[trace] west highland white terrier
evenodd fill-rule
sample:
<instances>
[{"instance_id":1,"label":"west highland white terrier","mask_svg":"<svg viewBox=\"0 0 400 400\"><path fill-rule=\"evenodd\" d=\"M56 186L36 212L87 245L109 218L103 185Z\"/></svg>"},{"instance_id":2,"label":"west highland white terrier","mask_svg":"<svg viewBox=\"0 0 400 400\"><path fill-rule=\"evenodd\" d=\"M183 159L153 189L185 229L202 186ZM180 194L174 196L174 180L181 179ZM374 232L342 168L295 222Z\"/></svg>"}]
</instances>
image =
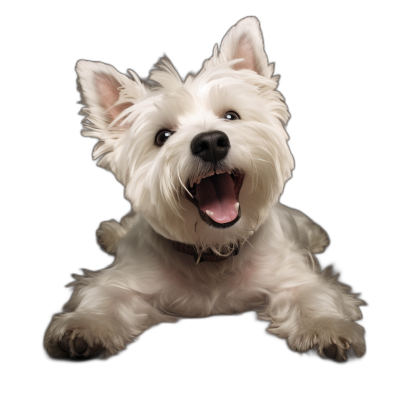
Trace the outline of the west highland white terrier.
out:
<instances>
[{"instance_id":1,"label":"west highland white terrier","mask_svg":"<svg viewBox=\"0 0 400 400\"><path fill-rule=\"evenodd\" d=\"M44 346L52 357L86 358L101 354L109 356L117 353L150 326L162 322L176 321L178 317L201 317L218 314L232 314L255 309L260 319L270 321L268 331L286 339L290 348L302 353L315 346L321 356L344 361L350 345L358 357L365 353L364 329L354 321L361 318L360 305L365 304L333 275L330 267L322 270L313 254L323 252L330 242L326 232L303 213L280 204L279 198L294 166L285 129L289 113L283 97L277 90L279 76L273 75L274 64L268 62L258 20L252 16L241 20L227 32L220 46L215 45L213 53L196 75L190 74L183 81L168 58L161 58L145 81L129 70L129 77L107 64L82 60L77 63L78 84L84 106L83 135L98 138L92 157L100 159L98 165L111 171L124 186L126 196L133 210L118 223L114 220L103 222L97 232L99 243L107 253L115 254L115 261L110 267L96 272L85 270L83 276L74 275L73 294L61 313L54 316L45 334Z\"/></svg>"}]
</instances>

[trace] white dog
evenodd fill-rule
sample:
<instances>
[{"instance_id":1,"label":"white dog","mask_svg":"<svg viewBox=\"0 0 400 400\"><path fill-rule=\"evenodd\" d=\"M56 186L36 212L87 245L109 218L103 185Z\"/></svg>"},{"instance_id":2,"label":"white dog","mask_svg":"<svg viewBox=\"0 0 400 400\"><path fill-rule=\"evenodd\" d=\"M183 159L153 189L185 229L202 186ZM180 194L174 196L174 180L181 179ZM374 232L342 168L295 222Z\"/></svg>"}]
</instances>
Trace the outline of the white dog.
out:
<instances>
[{"instance_id":1,"label":"white dog","mask_svg":"<svg viewBox=\"0 0 400 400\"><path fill-rule=\"evenodd\" d=\"M322 253L330 241L325 231L301 212L281 205L278 201L294 165L285 128L289 115L284 99L277 89L279 76L273 76L274 66L268 61L258 20L249 16L231 28L197 75L189 74L184 82L168 59L163 57L151 72L148 80L142 80L130 69L128 77L107 64L82 60L77 63L78 83L86 116L83 134L100 139L93 152L94 159L100 157L99 165L112 171L125 188L125 195L134 210L119 223L114 220L102 223L97 233L99 244L108 252L115 255L115 261L109 268L96 272L84 271L84 276L74 276L74 292L63 313L54 316L45 334L45 349L54 357L86 358L102 353L106 356L115 354L150 326L165 321L174 321L179 317L199 317L256 310L260 318L271 321L268 330L287 340L290 349L303 352L317 345L321 357L346 360L346 351L352 346L357 357L365 354L364 329L354 321L361 318L360 305L365 304L333 275L329 267L322 272L313 253Z\"/></svg>"}]
</instances>

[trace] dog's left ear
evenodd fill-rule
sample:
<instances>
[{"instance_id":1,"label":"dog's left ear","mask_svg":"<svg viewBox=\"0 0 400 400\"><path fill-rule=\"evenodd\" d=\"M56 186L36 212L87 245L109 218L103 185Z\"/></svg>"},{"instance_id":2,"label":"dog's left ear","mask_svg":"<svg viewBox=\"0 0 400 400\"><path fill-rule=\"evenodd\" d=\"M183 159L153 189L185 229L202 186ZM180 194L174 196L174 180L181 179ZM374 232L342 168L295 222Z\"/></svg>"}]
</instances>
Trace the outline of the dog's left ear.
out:
<instances>
[{"instance_id":1,"label":"dog's left ear","mask_svg":"<svg viewBox=\"0 0 400 400\"><path fill-rule=\"evenodd\" d=\"M235 25L231 27L222 40L219 54L216 45L213 57L206 61L205 68L209 62L212 65L237 59L244 59L232 67L236 70L248 69L256 72L261 75L271 79L275 65L268 63L268 59L264 49L263 37L258 19L255 17L246 17L241 20Z\"/></svg>"}]
</instances>

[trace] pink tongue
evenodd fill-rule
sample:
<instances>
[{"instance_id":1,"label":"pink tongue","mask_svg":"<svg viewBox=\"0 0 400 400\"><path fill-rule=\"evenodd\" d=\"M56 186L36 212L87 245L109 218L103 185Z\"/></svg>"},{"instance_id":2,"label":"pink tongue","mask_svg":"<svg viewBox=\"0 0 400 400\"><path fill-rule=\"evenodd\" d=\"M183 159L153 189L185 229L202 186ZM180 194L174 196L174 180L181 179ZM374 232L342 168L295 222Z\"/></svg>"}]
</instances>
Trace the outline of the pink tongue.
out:
<instances>
[{"instance_id":1,"label":"pink tongue","mask_svg":"<svg viewBox=\"0 0 400 400\"><path fill-rule=\"evenodd\" d=\"M196 192L199 203L199 207L205 214L207 210L214 214L208 216L218 223L227 223L232 221L237 217L238 213L235 208L237 201L234 190L234 182L228 173L221 174L216 174L210 177L202 179L196 188Z\"/></svg>"}]
</instances>

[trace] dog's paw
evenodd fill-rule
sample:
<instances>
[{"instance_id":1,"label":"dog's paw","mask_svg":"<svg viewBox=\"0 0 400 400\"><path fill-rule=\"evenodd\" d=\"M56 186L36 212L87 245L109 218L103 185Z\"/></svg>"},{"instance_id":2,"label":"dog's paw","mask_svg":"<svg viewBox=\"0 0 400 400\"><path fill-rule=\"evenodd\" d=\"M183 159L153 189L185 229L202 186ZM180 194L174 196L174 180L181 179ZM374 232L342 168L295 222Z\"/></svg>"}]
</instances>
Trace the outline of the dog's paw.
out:
<instances>
[{"instance_id":1,"label":"dog's paw","mask_svg":"<svg viewBox=\"0 0 400 400\"><path fill-rule=\"evenodd\" d=\"M80 360L98 356L105 352L105 346L100 342L92 342L90 346L87 341L83 337L77 336L82 333L77 330L68 330L60 337L53 337L45 338L45 348L50 356L56 358L68 358Z\"/></svg>"},{"instance_id":2,"label":"dog's paw","mask_svg":"<svg viewBox=\"0 0 400 400\"><path fill-rule=\"evenodd\" d=\"M67 357L75 359L82 359L94 357L99 355L105 351L103 344L99 342L96 342L89 346L86 340L81 337L79 337L77 332L69 330L70 331L65 332L61 339L57 340L57 344L58 348L56 357ZM58 350L61 350L61 354ZM49 354L52 355L50 352L49 350Z\"/></svg>"},{"instance_id":3,"label":"dog's paw","mask_svg":"<svg viewBox=\"0 0 400 400\"><path fill-rule=\"evenodd\" d=\"M116 353L125 346L115 342L118 341L110 339L111 335L107 328L94 324L90 325L90 317L85 322L85 318L75 318L72 313L67 313L54 316L45 334L44 341L44 347L51 357L58 358L85 359L101 355L108 356Z\"/></svg>"},{"instance_id":4,"label":"dog's paw","mask_svg":"<svg viewBox=\"0 0 400 400\"><path fill-rule=\"evenodd\" d=\"M307 233L309 238L309 248L312 253L317 254L323 253L330 243L329 237L325 230L317 224L313 223L309 228Z\"/></svg>"},{"instance_id":5,"label":"dog's paw","mask_svg":"<svg viewBox=\"0 0 400 400\"><path fill-rule=\"evenodd\" d=\"M320 349L320 353L322 357L331 359L337 361L345 361L347 360L346 351L350 349L350 345L345 339L341 338L339 338L339 344L336 342L322 348L322 352Z\"/></svg>"},{"instance_id":6,"label":"dog's paw","mask_svg":"<svg viewBox=\"0 0 400 400\"><path fill-rule=\"evenodd\" d=\"M111 221L106 221L102 222L96 232L97 242L101 248L103 250L107 253L113 255L116 253L118 241L126 234L126 230L118 222L114 220L109 220Z\"/></svg>"},{"instance_id":7,"label":"dog's paw","mask_svg":"<svg viewBox=\"0 0 400 400\"><path fill-rule=\"evenodd\" d=\"M365 354L366 348L364 338L364 329L355 322L330 318L322 318L307 325L305 323L303 327L294 334L289 336L288 341L289 347L296 351L303 352L313 347L317 347L320 357L332 359L336 361L347 361L347 356L346 352L352 347L356 356L360 357Z\"/></svg>"}]
</instances>

